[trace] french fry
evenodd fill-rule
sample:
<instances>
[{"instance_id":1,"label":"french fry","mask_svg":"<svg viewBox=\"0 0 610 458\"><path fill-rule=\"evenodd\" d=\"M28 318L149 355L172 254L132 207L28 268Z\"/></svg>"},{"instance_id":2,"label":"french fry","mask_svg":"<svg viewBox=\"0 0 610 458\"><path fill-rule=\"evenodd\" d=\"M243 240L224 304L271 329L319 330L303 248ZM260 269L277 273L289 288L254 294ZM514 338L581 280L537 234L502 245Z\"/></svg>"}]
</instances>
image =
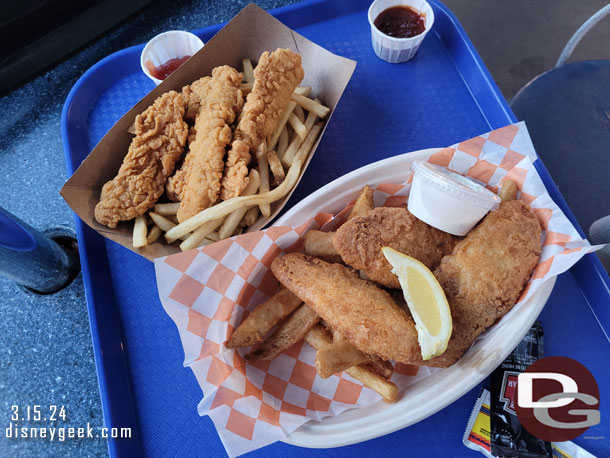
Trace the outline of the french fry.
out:
<instances>
[{"instance_id":1,"label":"french fry","mask_svg":"<svg viewBox=\"0 0 610 458\"><path fill-rule=\"evenodd\" d=\"M243 219L245 220L246 226L251 226L257 221L259 216L260 210L258 206L254 206L254 207L249 208L246 212Z\"/></svg>"},{"instance_id":2,"label":"french fry","mask_svg":"<svg viewBox=\"0 0 610 458\"><path fill-rule=\"evenodd\" d=\"M317 122L311 129L308 134L306 139L301 145L295 156L294 161L300 162L302 164L305 162L310 152L322 129L322 124Z\"/></svg>"},{"instance_id":3,"label":"french fry","mask_svg":"<svg viewBox=\"0 0 610 458\"><path fill-rule=\"evenodd\" d=\"M518 189L516 182L510 179L505 179L502 183L501 190L500 188L499 195L503 202L512 200L516 200Z\"/></svg>"},{"instance_id":4,"label":"french fry","mask_svg":"<svg viewBox=\"0 0 610 458\"><path fill-rule=\"evenodd\" d=\"M391 362L383 360L377 356L371 355L366 355L369 359L367 366L376 373L388 381L390 379L393 373L393 366Z\"/></svg>"},{"instance_id":5,"label":"french fry","mask_svg":"<svg viewBox=\"0 0 610 458\"><path fill-rule=\"evenodd\" d=\"M305 125L302 123L294 113L291 113L288 119L288 121L291 126L297 135L303 140L306 138L307 132Z\"/></svg>"},{"instance_id":6,"label":"french fry","mask_svg":"<svg viewBox=\"0 0 610 458\"><path fill-rule=\"evenodd\" d=\"M233 233L249 207L244 206L236 209L227 216L219 230L219 235L220 239L224 239L230 237ZM254 168L250 171L248 184L240 196L250 196L254 194L258 191L260 184L260 175Z\"/></svg>"},{"instance_id":7,"label":"french fry","mask_svg":"<svg viewBox=\"0 0 610 458\"><path fill-rule=\"evenodd\" d=\"M253 66L251 60L247 58L243 58L245 59L242 59L243 73L244 79L247 83L254 83L254 81Z\"/></svg>"},{"instance_id":8,"label":"french fry","mask_svg":"<svg viewBox=\"0 0 610 458\"><path fill-rule=\"evenodd\" d=\"M273 359L282 352L290 348L305 336L313 326L317 324L320 318L314 311L305 304L298 307L258 349L246 355L246 359L253 360L268 360Z\"/></svg>"},{"instance_id":9,"label":"french fry","mask_svg":"<svg viewBox=\"0 0 610 458\"><path fill-rule=\"evenodd\" d=\"M302 301L286 288L282 287L279 291L272 296L265 302L256 307L232 334L225 344L226 348L237 348L250 346L262 341L266 334L278 323L285 318L300 306Z\"/></svg>"},{"instance_id":10,"label":"french fry","mask_svg":"<svg viewBox=\"0 0 610 458\"><path fill-rule=\"evenodd\" d=\"M177 212L179 208L180 204L178 201L174 203L155 204L154 208L154 212L160 215L176 215Z\"/></svg>"},{"instance_id":11,"label":"french fry","mask_svg":"<svg viewBox=\"0 0 610 458\"><path fill-rule=\"evenodd\" d=\"M180 245L180 249L183 251L187 251L196 247L201 246L202 241L207 237L210 237L215 230L223 224L224 218L218 218L220 219L213 220L201 226L187 237L185 239Z\"/></svg>"},{"instance_id":12,"label":"french fry","mask_svg":"<svg viewBox=\"0 0 610 458\"><path fill-rule=\"evenodd\" d=\"M177 225L165 217L160 215L155 212L150 212L149 214L155 224L165 232L167 233L168 231L177 226ZM175 239L168 243L172 243ZM188 232L184 234L185 236Z\"/></svg>"},{"instance_id":13,"label":"french fry","mask_svg":"<svg viewBox=\"0 0 610 458\"><path fill-rule=\"evenodd\" d=\"M308 86L300 86L295 89L294 93L297 94L304 96L309 96L312 90L312 87Z\"/></svg>"},{"instance_id":14,"label":"french fry","mask_svg":"<svg viewBox=\"0 0 610 458\"><path fill-rule=\"evenodd\" d=\"M240 90L241 88L242 92L247 93L251 91L252 91L253 85L252 83L243 83L240 86Z\"/></svg>"},{"instance_id":15,"label":"french fry","mask_svg":"<svg viewBox=\"0 0 610 458\"><path fill-rule=\"evenodd\" d=\"M270 150L274 149L278 141L282 131L286 125L292 113L296 106L296 102L292 101L289 101L278 121L272 134L269 141L267 143L267 149Z\"/></svg>"},{"instance_id":16,"label":"french fry","mask_svg":"<svg viewBox=\"0 0 610 458\"><path fill-rule=\"evenodd\" d=\"M367 185L366 185L361 192L354 205L347 219L348 221L359 216L364 213L375 208L374 206L373 193L372 189Z\"/></svg>"},{"instance_id":17,"label":"french fry","mask_svg":"<svg viewBox=\"0 0 610 458\"><path fill-rule=\"evenodd\" d=\"M205 223L214 219L220 218L225 216L240 208L246 208L263 203L270 203L280 199L289 193L296 183L299 177L305 157L303 156L296 157L286 176L286 179L278 186L274 189L266 193L262 194L246 196L240 196L229 199L202 211L169 230L165 235L166 240L173 241L193 231Z\"/></svg>"},{"instance_id":18,"label":"french fry","mask_svg":"<svg viewBox=\"0 0 610 458\"><path fill-rule=\"evenodd\" d=\"M216 242L220 240L220 237L218 231L214 231L206 236L206 238Z\"/></svg>"},{"instance_id":19,"label":"french fry","mask_svg":"<svg viewBox=\"0 0 610 458\"><path fill-rule=\"evenodd\" d=\"M259 193L262 194L270 190L269 173L269 166L267 158L266 149L263 143L262 147L257 148L256 154L260 179ZM269 203L265 203L260 205L259 206L261 214L266 218L270 217L271 212Z\"/></svg>"},{"instance_id":20,"label":"french fry","mask_svg":"<svg viewBox=\"0 0 610 458\"><path fill-rule=\"evenodd\" d=\"M394 383L386 380L380 376L374 371L368 367L368 363L348 368L345 372L352 377L360 381L370 388L374 390L381 395L385 402L395 402L398 398L398 389ZM316 325L305 335L304 340L317 351L333 342L331 334L320 325Z\"/></svg>"},{"instance_id":21,"label":"french fry","mask_svg":"<svg viewBox=\"0 0 610 458\"><path fill-rule=\"evenodd\" d=\"M304 249L306 254L319 257L329 262L341 262L342 258L336 250L333 244L333 238L336 232L325 232L317 230L309 230L304 236Z\"/></svg>"},{"instance_id":22,"label":"french fry","mask_svg":"<svg viewBox=\"0 0 610 458\"><path fill-rule=\"evenodd\" d=\"M369 361L367 355L354 347L346 340L341 340L325 346L317 351L315 363L318 374L323 378L327 378L334 374L348 369L352 367Z\"/></svg>"},{"instance_id":23,"label":"french fry","mask_svg":"<svg viewBox=\"0 0 610 458\"><path fill-rule=\"evenodd\" d=\"M175 224L177 224L179 223L178 219L176 215L165 215L165 216L167 219Z\"/></svg>"},{"instance_id":24,"label":"french fry","mask_svg":"<svg viewBox=\"0 0 610 458\"><path fill-rule=\"evenodd\" d=\"M146 216L137 216L135 220L133 232L133 248L139 248L147 246L147 232L148 230L146 222Z\"/></svg>"},{"instance_id":25,"label":"french fry","mask_svg":"<svg viewBox=\"0 0 610 458\"><path fill-rule=\"evenodd\" d=\"M317 116L321 118L325 118L329 113L330 109L322 104L297 93L293 93L290 98L299 105L306 110L310 112L314 112Z\"/></svg>"},{"instance_id":26,"label":"french fry","mask_svg":"<svg viewBox=\"0 0 610 458\"><path fill-rule=\"evenodd\" d=\"M278 185L284 180L285 176L285 172L283 166L280 161L277 154L274 150L272 150L267 152L267 160L272 173L275 179L275 183Z\"/></svg>"},{"instance_id":27,"label":"french fry","mask_svg":"<svg viewBox=\"0 0 610 458\"><path fill-rule=\"evenodd\" d=\"M276 151L279 158L281 159L284 154L285 153L288 146L289 138L288 131L286 127L284 127L280 135Z\"/></svg>"},{"instance_id":28,"label":"french fry","mask_svg":"<svg viewBox=\"0 0 610 458\"><path fill-rule=\"evenodd\" d=\"M288 146L284 154L280 157L283 164L288 167L291 165L294 158L299 149L302 144L301 137L295 136ZM308 134L313 127L317 118L315 113L310 112L308 115L304 125L305 125L306 130Z\"/></svg>"},{"instance_id":29,"label":"french fry","mask_svg":"<svg viewBox=\"0 0 610 458\"><path fill-rule=\"evenodd\" d=\"M153 226L150 230L147 236L147 244L150 245L160 238L159 237L163 234L163 232L159 226L155 225L153 225Z\"/></svg>"},{"instance_id":30,"label":"french fry","mask_svg":"<svg viewBox=\"0 0 610 458\"><path fill-rule=\"evenodd\" d=\"M233 232L231 235L231 236L235 236L240 235L243 233L243 227L237 227Z\"/></svg>"},{"instance_id":31,"label":"french fry","mask_svg":"<svg viewBox=\"0 0 610 458\"><path fill-rule=\"evenodd\" d=\"M296 105L293 112L302 124L303 123L305 122L305 115L304 111L301 106Z\"/></svg>"}]
</instances>

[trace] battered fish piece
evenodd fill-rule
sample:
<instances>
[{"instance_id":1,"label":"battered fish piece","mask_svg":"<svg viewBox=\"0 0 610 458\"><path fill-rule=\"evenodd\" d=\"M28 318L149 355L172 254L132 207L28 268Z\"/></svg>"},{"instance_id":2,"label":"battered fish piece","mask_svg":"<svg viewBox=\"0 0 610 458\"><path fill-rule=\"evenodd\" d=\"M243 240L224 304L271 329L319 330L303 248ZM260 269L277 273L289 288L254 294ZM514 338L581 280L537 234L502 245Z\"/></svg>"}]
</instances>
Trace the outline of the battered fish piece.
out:
<instances>
[{"instance_id":1,"label":"battered fish piece","mask_svg":"<svg viewBox=\"0 0 610 458\"><path fill-rule=\"evenodd\" d=\"M182 167L170 181L170 187L180 198L180 205L177 215L178 221L182 222L214 204L218 200L224 164L225 147L230 143L232 136L231 126L243 104L243 97L240 88L242 78L241 74L231 67L225 65L213 69L211 78L207 82L207 93L200 101L200 110L195 123L195 137L193 142L189 144L189 150Z\"/></svg>"},{"instance_id":2,"label":"battered fish piece","mask_svg":"<svg viewBox=\"0 0 610 458\"><path fill-rule=\"evenodd\" d=\"M388 246L400 252L417 259L433 271L438 266L443 256L450 254L459 239L452 235L441 231L425 223L414 216L406 208L386 207L380 207L369 211L343 224L337 231L333 239L333 245L345 263L356 269L364 271L368 278L390 288L401 288L397 277L391 271L391 266L381 251L381 247Z\"/></svg>"},{"instance_id":3,"label":"battered fish piece","mask_svg":"<svg viewBox=\"0 0 610 458\"><path fill-rule=\"evenodd\" d=\"M188 126L184 121L185 105L182 95L174 91L170 91L157 98L152 105L135 118L135 135L116 177L103 186L99 202L95 208L95 217L98 222L111 228L115 228L119 221L126 221L142 215L151 208L163 193L167 179L174 171L175 163L182 155L188 132Z\"/></svg>"},{"instance_id":4,"label":"battered fish piece","mask_svg":"<svg viewBox=\"0 0 610 458\"><path fill-rule=\"evenodd\" d=\"M331 264L310 256L297 253L293 253L274 259L271 269L280 282L302 300L335 330L345 337L353 346L365 353L378 356L385 360L390 359L407 363L417 359L420 349L413 320L400 308L396 305L389 294L368 281L361 279L354 271L340 264Z\"/></svg>"},{"instance_id":5,"label":"battered fish piece","mask_svg":"<svg viewBox=\"0 0 610 458\"><path fill-rule=\"evenodd\" d=\"M446 367L456 362L466 351L478 336L508 312L516 303L537 264L541 251L541 229L538 221L531 211L528 205L521 201L510 201L502 203L498 211L491 212L460 242L456 246L452 254L444 257L434 273L446 294L451 310L453 322L453 333L445 353L424 363L429 366Z\"/></svg>"},{"instance_id":6,"label":"battered fish piece","mask_svg":"<svg viewBox=\"0 0 610 458\"><path fill-rule=\"evenodd\" d=\"M264 52L261 56L258 64L254 70L255 79L252 90L248 96L234 134L233 143L228 155L223 178L221 196L223 200L240 195L247 185L248 181L248 165L251 159L251 152L255 151L266 137L272 133L274 128L294 91L304 76L300 55L288 49L278 49L272 53Z\"/></svg>"}]
</instances>

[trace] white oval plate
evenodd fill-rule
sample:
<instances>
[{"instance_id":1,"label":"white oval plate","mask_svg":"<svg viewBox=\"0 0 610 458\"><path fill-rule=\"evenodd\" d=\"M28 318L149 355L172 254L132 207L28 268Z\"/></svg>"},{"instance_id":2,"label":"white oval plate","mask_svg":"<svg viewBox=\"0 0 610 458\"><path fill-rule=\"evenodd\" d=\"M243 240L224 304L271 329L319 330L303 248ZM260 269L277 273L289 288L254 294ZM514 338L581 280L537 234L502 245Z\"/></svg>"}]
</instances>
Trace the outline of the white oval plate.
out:
<instances>
[{"instance_id":1,"label":"white oval plate","mask_svg":"<svg viewBox=\"0 0 610 458\"><path fill-rule=\"evenodd\" d=\"M301 447L316 448L338 447L366 441L398 430L425 419L458 399L482 381L501 363L523 338L542 310L556 282L554 278L545 283L521 308L508 315L486 332L457 363L446 369L438 371L407 389L399 401L393 404L387 404L381 401L367 407L350 410L337 416L306 423L287 437L284 442ZM307 197L281 217L275 224L296 226L320 212L338 213L349 202L355 199L365 184L376 185L383 183L401 183L408 176L411 163L415 160L424 160L439 149L434 148L408 153L370 164L338 178Z\"/></svg>"}]
</instances>

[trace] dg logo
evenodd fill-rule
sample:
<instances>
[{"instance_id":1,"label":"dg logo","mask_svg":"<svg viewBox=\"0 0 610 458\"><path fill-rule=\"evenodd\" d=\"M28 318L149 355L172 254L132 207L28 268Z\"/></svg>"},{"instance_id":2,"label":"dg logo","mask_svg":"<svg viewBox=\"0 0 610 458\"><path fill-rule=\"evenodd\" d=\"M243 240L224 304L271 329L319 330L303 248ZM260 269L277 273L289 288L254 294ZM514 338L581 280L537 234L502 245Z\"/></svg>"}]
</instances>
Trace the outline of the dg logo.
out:
<instances>
[{"instance_id":1,"label":"dg logo","mask_svg":"<svg viewBox=\"0 0 610 458\"><path fill-rule=\"evenodd\" d=\"M531 434L546 441L559 442L571 440L582 434L590 427L600 423L599 400L599 389L594 378L584 365L570 358L564 357L547 357L539 360L531 365L523 372L518 375L516 395L515 411L521 423Z\"/></svg>"}]
</instances>

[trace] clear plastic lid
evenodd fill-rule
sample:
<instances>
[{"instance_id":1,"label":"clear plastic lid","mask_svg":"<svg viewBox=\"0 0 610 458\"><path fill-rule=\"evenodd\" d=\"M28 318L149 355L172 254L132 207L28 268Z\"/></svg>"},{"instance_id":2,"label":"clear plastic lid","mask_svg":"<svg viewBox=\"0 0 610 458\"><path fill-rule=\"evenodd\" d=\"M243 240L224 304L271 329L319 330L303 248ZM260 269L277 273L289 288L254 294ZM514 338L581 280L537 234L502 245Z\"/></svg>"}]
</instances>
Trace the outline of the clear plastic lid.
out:
<instances>
[{"instance_id":1,"label":"clear plastic lid","mask_svg":"<svg viewBox=\"0 0 610 458\"><path fill-rule=\"evenodd\" d=\"M410 169L418 179L421 179L441 191L447 194L469 203L475 206L489 210L497 210L501 202L500 197L472 179L462 176L444 167L419 161L414 161Z\"/></svg>"}]
</instances>

